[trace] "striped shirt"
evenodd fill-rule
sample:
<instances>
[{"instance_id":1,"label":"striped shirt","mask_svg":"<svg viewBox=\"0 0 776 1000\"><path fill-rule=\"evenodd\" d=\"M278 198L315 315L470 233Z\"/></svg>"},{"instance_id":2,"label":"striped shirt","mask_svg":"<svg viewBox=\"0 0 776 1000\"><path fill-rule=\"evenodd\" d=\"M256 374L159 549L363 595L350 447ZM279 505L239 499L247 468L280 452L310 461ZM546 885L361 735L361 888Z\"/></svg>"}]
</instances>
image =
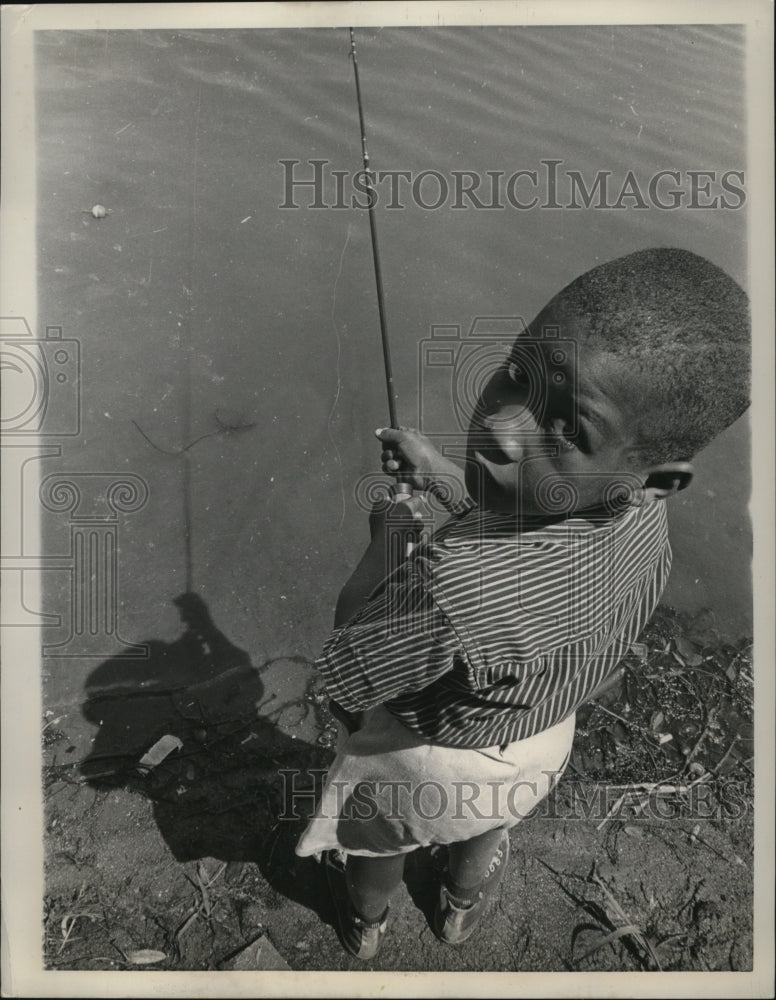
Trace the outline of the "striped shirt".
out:
<instances>
[{"instance_id":1,"label":"striped shirt","mask_svg":"<svg viewBox=\"0 0 776 1000\"><path fill-rule=\"evenodd\" d=\"M316 663L333 698L352 713L382 704L407 727L436 744L465 747L501 745L544 731L576 710L612 671L646 624L667 581L671 560L664 501L656 501L602 521L576 517L533 530L516 531L514 520L507 515L476 509L461 519L449 521L389 576L384 587L348 622L333 631Z\"/></svg>"}]
</instances>

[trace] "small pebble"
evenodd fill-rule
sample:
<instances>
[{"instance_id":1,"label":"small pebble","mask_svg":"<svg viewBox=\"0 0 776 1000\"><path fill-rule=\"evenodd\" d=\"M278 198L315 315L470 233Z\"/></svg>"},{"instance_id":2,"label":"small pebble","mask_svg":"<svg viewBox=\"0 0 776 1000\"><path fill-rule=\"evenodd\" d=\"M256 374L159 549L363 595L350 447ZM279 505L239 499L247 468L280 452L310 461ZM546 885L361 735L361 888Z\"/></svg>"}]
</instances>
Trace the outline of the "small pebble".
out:
<instances>
[{"instance_id":1,"label":"small pebble","mask_svg":"<svg viewBox=\"0 0 776 1000\"><path fill-rule=\"evenodd\" d=\"M99 204L95 204L91 210L93 217L98 219L105 218L107 214L107 211L104 205Z\"/></svg>"}]
</instances>

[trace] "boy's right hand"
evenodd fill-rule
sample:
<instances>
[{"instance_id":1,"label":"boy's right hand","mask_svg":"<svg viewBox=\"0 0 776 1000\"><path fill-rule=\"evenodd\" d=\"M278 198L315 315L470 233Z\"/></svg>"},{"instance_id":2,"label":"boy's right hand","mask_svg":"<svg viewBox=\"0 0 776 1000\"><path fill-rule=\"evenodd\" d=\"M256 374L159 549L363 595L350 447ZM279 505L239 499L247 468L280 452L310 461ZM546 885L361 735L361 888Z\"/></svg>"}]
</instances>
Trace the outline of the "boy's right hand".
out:
<instances>
[{"instance_id":1,"label":"boy's right hand","mask_svg":"<svg viewBox=\"0 0 776 1000\"><path fill-rule=\"evenodd\" d=\"M374 433L383 444L382 461L382 472L408 482L418 490L429 490L440 477L462 479L463 473L459 466L439 452L427 437L416 430L408 427L397 428L379 428Z\"/></svg>"},{"instance_id":2,"label":"boy's right hand","mask_svg":"<svg viewBox=\"0 0 776 1000\"><path fill-rule=\"evenodd\" d=\"M369 517L370 534L373 539L386 528L386 522L389 517L393 528L406 531L415 530L419 534L424 528L424 513L428 507L422 498L418 495L392 502L385 500L375 502Z\"/></svg>"}]
</instances>

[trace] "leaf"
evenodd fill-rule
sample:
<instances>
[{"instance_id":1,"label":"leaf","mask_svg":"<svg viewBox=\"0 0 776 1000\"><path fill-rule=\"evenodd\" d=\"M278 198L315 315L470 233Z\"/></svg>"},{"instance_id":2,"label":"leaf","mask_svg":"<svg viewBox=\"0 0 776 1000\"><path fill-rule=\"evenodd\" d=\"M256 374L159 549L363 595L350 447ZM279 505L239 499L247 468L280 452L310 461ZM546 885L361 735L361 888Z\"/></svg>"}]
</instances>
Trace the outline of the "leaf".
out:
<instances>
[{"instance_id":1,"label":"leaf","mask_svg":"<svg viewBox=\"0 0 776 1000\"><path fill-rule=\"evenodd\" d=\"M675 649L683 656L687 658L691 657L697 654L696 645L683 637L676 637L674 640Z\"/></svg>"},{"instance_id":2,"label":"leaf","mask_svg":"<svg viewBox=\"0 0 776 1000\"><path fill-rule=\"evenodd\" d=\"M160 951L151 949L140 949L126 953L126 957L132 964L139 965L146 965L158 963L167 959L166 953Z\"/></svg>"},{"instance_id":3,"label":"leaf","mask_svg":"<svg viewBox=\"0 0 776 1000\"><path fill-rule=\"evenodd\" d=\"M618 928L604 937L595 945L578 958L574 960L574 964L577 965L602 947L626 935L633 935L637 940L641 940L640 932L638 927L632 924L629 924Z\"/></svg>"}]
</instances>

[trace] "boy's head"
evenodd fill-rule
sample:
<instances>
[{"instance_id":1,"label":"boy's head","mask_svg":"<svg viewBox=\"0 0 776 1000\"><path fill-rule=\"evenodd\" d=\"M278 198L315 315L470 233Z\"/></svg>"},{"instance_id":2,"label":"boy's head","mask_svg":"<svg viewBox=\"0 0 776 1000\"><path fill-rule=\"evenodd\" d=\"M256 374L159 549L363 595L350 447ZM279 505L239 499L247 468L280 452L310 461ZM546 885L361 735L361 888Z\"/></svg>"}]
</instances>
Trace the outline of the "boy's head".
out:
<instances>
[{"instance_id":1,"label":"boy's head","mask_svg":"<svg viewBox=\"0 0 776 1000\"><path fill-rule=\"evenodd\" d=\"M614 484L643 483L656 466L680 467L744 412L749 403L750 341L747 295L729 276L701 256L680 249L656 248L633 253L590 270L560 291L515 343L511 356L486 384L469 427L467 486L483 506L541 516L593 508L606 501ZM575 344L576 352L558 349L558 342Z\"/></svg>"}]
</instances>

